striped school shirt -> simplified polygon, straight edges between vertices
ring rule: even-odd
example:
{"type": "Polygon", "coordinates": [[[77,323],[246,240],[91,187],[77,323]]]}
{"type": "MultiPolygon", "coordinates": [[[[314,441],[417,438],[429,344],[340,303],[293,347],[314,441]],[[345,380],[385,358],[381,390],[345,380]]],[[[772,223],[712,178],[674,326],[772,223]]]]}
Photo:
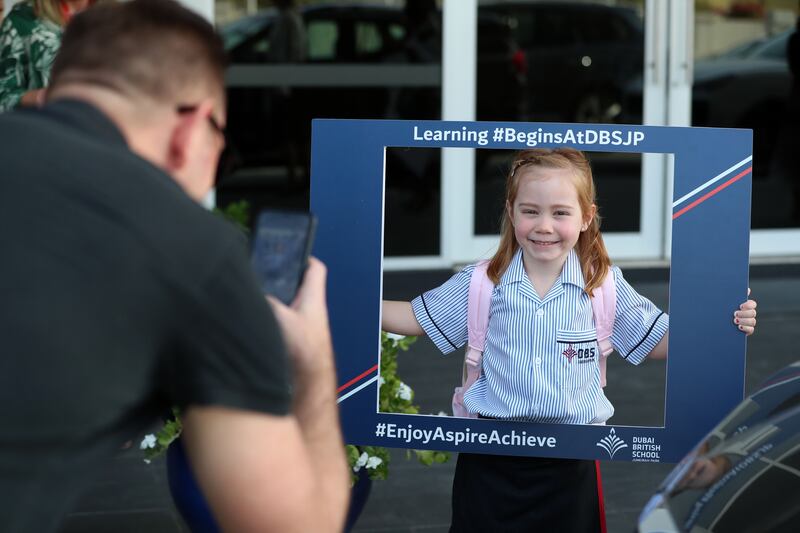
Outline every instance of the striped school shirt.
{"type": "MultiPolygon", "coordinates": [[[[560,277],[542,299],[536,292],[524,269],[519,249],[508,268],[492,292],[489,321],[480,377],[465,395],[464,401],[468,411],[495,418],[571,424],[604,423],[615,412],[600,386],[599,355],[590,297],[583,291],[585,284],[578,257],[574,250],[569,253],[560,277]]],[[[469,284],[474,265],[469,265],[439,287],[426,292],[411,302],[417,321],[444,355],[464,346],[468,340],[467,323],[467,307],[469,284]]],[[[611,342],[617,352],[631,364],[640,364],[668,330],[668,316],[646,298],[638,294],[625,280],[619,268],[612,267],[616,288],[617,306],[611,342]]]]}

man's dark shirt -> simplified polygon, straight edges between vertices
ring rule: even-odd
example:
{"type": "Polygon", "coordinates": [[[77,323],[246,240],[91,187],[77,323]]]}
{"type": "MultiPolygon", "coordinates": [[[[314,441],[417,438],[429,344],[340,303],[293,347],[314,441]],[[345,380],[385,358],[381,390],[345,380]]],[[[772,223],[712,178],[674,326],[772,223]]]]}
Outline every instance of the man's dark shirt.
{"type": "Polygon", "coordinates": [[[0,531],[49,531],[70,508],[89,479],[127,440],[133,438],[173,405],[220,405],[281,415],[289,411],[288,363],[278,328],[249,266],[244,237],[228,223],[197,205],[163,172],[131,152],[116,125],[93,107],[77,101],[60,101],[36,111],[18,111],[0,116],[0,469],[0,531]]]}

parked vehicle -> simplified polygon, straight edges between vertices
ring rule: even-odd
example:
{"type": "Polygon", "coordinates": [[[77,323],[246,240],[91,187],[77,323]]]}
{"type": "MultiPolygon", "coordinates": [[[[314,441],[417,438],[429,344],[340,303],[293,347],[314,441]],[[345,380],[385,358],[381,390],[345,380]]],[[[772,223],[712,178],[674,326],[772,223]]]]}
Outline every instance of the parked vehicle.
{"type": "MultiPolygon", "coordinates": [[[[774,36],[755,40],[738,46],[724,53],[695,63],[692,96],[692,125],[703,127],[724,127],[754,129],[754,160],[761,162],[754,167],[754,178],[761,178],[770,170],[769,164],[780,128],[786,112],[792,81],[787,59],[787,44],[791,32],[785,32],[774,36]]],[[[642,83],[640,77],[629,85],[624,103],[626,122],[641,122],[642,98],[642,83]]]]}
{"type": "Polygon", "coordinates": [[[671,472],[645,507],[639,519],[638,529],[639,533],[700,532],[736,533],[759,532],[787,533],[800,531],[800,360],[773,376],[738,406],[671,472]]]}
{"type": "Polygon", "coordinates": [[[511,26],[514,39],[525,52],[528,73],[529,110],[532,120],[570,122],[616,122],[620,114],[623,89],[628,80],[642,73],[644,58],[644,30],[641,16],[632,8],[588,2],[571,2],[524,0],[480,0],[479,13],[491,13],[501,17],[511,26]]]}
{"type": "Polygon", "coordinates": [[[767,162],[771,160],[780,125],[786,112],[792,81],[787,59],[787,43],[791,32],[785,32],[775,36],[754,41],[711,59],[698,61],[695,66],[694,86],[692,96],[692,121],[695,126],[750,128],[754,129],[754,159],[763,163],[754,167],[755,176],[760,177],[770,169],[767,162]]]}

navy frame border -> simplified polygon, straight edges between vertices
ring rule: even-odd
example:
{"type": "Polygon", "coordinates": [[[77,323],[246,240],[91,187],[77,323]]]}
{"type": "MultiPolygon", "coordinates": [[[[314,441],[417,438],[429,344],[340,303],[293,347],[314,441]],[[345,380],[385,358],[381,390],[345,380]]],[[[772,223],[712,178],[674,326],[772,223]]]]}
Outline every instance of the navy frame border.
{"type": "MultiPolygon", "coordinates": [[[[752,130],[585,124],[315,119],[312,123],[311,209],[320,219],[313,253],[328,265],[328,300],[339,384],[339,406],[346,443],[509,455],[675,463],[743,398],[746,338],[732,323],[732,313],[747,296],[752,164],[752,130]],[[530,423],[377,412],[380,311],[382,289],[384,165],[385,147],[525,149],[532,143],[542,147],[570,146],[584,151],[674,153],[674,178],[670,296],[670,331],[664,427],[613,426],[613,418],[604,426],[530,423]],[[462,132],[446,140],[436,140],[436,132],[462,132]]],[[[460,349],[449,356],[464,357],[460,349]]]]}

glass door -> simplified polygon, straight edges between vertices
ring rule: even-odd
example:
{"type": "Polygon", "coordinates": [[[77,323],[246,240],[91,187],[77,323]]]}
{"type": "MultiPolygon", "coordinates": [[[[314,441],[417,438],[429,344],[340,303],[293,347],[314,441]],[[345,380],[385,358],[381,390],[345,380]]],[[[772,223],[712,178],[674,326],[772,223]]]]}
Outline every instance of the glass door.
{"type": "MultiPolygon", "coordinates": [[[[667,45],[670,38],[667,22],[671,15],[666,2],[526,2],[477,0],[476,21],[463,9],[453,10],[454,26],[477,28],[478,57],[474,58],[475,78],[460,80],[474,87],[477,103],[473,116],[463,113],[451,119],[575,123],[632,124],[667,124],[667,45]],[[504,66],[499,43],[511,46],[504,66]],[[507,80],[499,89],[497,79],[507,80]],[[498,49],[492,56],[490,45],[498,49]],[[503,94],[491,95],[502,88],[503,94]],[[493,106],[479,104],[493,101],[493,106]]],[[[670,171],[667,155],[590,152],[599,198],[602,230],[613,259],[661,259],[665,253],[667,201],[666,177],[670,171]]],[[[451,204],[451,223],[443,218],[443,251],[451,263],[467,262],[490,255],[496,247],[504,201],[504,183],[512,152],[504,150],[452,150],[452,171],[443,167],[443,215],[448,214],[446,204],[451,204]]],[[[447,79],[447,34],[445,30],[445,83],[447,79]]],[[[460,42],[460,50],[470,50],[460,42]]]]}
{"type": "Polygon", "coordinates": [[[714,2],[695,2],[694,53],[695,57],[693,86],[691,92],[691,123],[695,126],[729,127],[754,129],[751,255],[795,255],[800,253],[800,106],[800,92],[797,77],[800,73],[800,41],[797,37],[798,3],[793,0],[763,0],[759,2],[745,2],[734,0],[718,0],[714,2]]]}

